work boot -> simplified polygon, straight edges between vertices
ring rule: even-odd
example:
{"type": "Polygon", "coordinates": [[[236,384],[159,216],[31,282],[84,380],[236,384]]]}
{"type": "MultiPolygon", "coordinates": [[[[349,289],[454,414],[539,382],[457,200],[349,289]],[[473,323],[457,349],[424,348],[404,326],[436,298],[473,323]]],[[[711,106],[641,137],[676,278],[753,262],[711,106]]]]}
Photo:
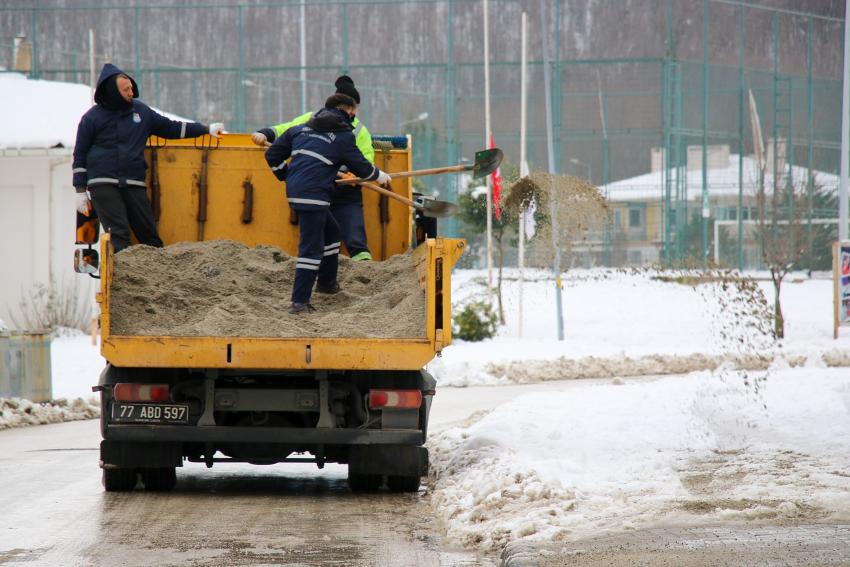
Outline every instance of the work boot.
{"type": "Polygon", "coordinates": [[[362,251],[350,257],[352,261],[369,261],[373,260],[373,259],[369,251],[362,251]]]}
{"type": "Polygon", "coordinates": [[[340,293],[341,289],[337,281],[335,281],[329,284],[325,284],[321,282],[317,282],[315,289],[316,293],[327,294],[333,294],[340,293]]]}
{"type": "Polygon", "coordinates": [[[292,302],[290,309],[287,311],[291,314],[311,313],[316,311],[314,307],[309,303],[302,303],[292,302]]]}

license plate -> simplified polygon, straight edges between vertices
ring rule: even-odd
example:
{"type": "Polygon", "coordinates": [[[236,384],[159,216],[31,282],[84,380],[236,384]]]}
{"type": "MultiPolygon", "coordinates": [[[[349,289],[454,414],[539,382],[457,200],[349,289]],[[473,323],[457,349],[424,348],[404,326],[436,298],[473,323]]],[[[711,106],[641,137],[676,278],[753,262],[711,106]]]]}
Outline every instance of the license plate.
{"type": "Polygon", "coordinates": [[[146,404],[113,402],[112,407],[111,418],[113,422],[168,424],[186,424],[189,420],[188,405],[178,404],[146,404]]]}

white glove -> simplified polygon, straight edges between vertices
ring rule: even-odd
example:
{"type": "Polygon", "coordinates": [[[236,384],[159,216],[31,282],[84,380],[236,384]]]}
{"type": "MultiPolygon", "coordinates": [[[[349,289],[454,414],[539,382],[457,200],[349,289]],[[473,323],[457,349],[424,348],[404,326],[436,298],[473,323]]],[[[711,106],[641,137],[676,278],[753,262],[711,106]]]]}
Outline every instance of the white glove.
{"type": "Polygon", "coordinates": [[[88,215],[89,213],[90,200],[87,192],[82,192],[80,193],[76,193],[76,208],[78,212],[84,215],[88,215]]]}
{"type": "Polygon", "coordinates": [[[376,180],[379,185],[385,185],[389,183],[392,179],[390,175],[383,171],[379,171],[379,174],[376,180]]]}
{"type": "Polygon", "coordinates": [[[214,137],[219,137],[222,133],[224,128],[224,124],[220,122],[214,122],[209,125],[209,134],[214,137]]]}
{"type": "Polygon", "coordinates": [[[255,132],[251,134],[251,139],[253,143],[259,146],[264,146],[268,144],[268,140],[264,134],[259,132],[255,132]]]}

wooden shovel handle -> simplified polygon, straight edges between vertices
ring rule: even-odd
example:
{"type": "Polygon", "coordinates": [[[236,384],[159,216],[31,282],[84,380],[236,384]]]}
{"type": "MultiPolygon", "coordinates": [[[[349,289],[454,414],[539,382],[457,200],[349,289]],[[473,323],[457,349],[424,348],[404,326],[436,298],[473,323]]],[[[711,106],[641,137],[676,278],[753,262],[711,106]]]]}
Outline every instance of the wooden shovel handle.
{"type": "MultiPolygon", "coordinates": [[[[391,173],[392,178],[404,178],[422,176],[468,171],[473,169],[473,165],[465,165],[449,166],[403,172],[391,173]]],[[[358,178],[352,178],[350,179],[338,179],[336,184],[355,184],[363,182],[358,178]]]]}
{"type": "MultiPolygon", "coordinates": [[[[377,192],[381,194],[405,204],[410,207],[418,209],[422,206],[409,199],[377,185],[355,178],[353,182],[361,186],[377,192]]],[[[337,174],[341,176],[343,174],[337,174]]]]}

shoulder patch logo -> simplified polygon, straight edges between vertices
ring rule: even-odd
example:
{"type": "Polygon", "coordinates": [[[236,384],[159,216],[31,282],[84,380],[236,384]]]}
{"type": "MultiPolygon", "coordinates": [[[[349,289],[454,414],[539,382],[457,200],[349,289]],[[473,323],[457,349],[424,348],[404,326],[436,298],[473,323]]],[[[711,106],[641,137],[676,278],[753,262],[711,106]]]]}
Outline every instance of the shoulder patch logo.
{"type": "Polygon", "coordinates": [[[329,134],[328,132],[328,136],[332,142],[333,141],[334,141],[336,137],[334,133],[330,132],[329,134]]]}
{"type": "Polygon", "coordinates": [[[141,122],[141,118],[139,113],[135,112],[133,114],[133,120],[135,123],[139,123],[141,122]]]}

